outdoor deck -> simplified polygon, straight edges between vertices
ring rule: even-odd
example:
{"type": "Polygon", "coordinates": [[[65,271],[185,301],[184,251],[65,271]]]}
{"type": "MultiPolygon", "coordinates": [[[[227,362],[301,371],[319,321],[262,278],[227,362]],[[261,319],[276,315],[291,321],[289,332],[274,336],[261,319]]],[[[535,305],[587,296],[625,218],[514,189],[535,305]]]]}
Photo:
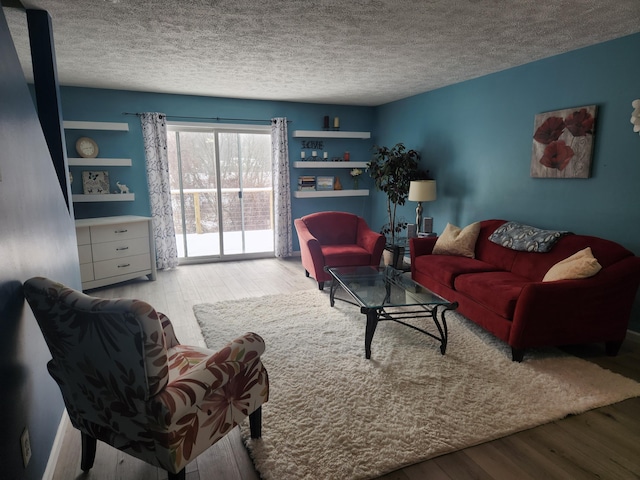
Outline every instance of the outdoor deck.
{"type": "MultiPolygon", "coordinates": [[[[274,234],[273,230],[253,230],[244,232],[245,239],[244,252],[242,242],[242,231],[224,232],[223,236],[224,248],[224,255],[256,254],[257,253],[269,253],[274,251],[274,234]]],[[[220,242],[218,233],[203,233],[199,234],[186,234],[187,242],[188,258],[203,257],[220,256],[220,242]]],[[[179,258],[185,258],[185,250],[184,239],[182,235],[176,235],[178,254],[179,258]]]]}

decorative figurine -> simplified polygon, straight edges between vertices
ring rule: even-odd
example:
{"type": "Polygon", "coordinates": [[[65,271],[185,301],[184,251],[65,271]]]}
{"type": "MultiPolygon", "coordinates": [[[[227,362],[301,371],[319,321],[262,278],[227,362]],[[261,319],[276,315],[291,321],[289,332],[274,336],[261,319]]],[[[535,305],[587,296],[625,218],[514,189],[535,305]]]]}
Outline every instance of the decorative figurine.
{"type": "Polygon", "coordinates": [[[128,194],[130,193],[129,189],[126,184],[121,184],[118,180],[116,183],[119,189],[121,194],[128,194]]]}

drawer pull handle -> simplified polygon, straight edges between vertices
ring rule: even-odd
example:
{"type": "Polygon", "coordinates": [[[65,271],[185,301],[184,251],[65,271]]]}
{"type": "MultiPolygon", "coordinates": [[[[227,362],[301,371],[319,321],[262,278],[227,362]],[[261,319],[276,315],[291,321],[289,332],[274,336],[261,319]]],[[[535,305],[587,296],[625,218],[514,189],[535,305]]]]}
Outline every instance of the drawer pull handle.
{"type": "Polygon", "coordinates": [[[127,246],[125,247],[120,247],[116,248],[116,251],[119,251],[128,250],[129,247],[127,246]]]}
{"type": "Polygon", "coordinates": [[[126,264],[118,265],[118,268],[125,268],[130,266],[132,264],[128,263],[126,264]]]}
{"type": "Polygon", "coordinates": [[[116,230],[115,232],[116,234],[121,233],[125,233],[129,230],[126,229],[122,229],[124,230],[116,230]]]}

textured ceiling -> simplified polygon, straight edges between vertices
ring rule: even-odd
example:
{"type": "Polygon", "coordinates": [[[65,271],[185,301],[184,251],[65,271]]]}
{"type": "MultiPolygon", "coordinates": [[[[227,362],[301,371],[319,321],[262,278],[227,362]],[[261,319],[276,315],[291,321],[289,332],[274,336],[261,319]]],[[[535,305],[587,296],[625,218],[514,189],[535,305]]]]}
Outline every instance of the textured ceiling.
{"type": "MultiPolygon", "coordinates": [[[[62,85],[240,98],[360,105],[377,105],[640,31],[640,0],[319,0],[313,1],[261,0],[22,0],[27,8],[47,9],[52,18],[59,80],[62,85]]],[[[17,8],[4,9],[27,78],[32,80],[25,13],[17,8]]]]}

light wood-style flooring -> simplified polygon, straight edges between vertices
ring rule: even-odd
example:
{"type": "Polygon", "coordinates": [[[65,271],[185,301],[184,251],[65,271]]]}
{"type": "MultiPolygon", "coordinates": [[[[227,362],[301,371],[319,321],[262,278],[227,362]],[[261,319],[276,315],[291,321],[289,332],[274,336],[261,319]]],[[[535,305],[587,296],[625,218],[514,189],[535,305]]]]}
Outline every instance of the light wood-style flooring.
{"type": "MultiPolygon", "coordinates": [[[[571,417],[401,469],[379,478],[386,480],[544,479],[640,479],[640,397],[613,405],[571,417]]],[[[281,260],[264,259],[181,266],[174,270],[159,272],[157,281],[152,282],[142,279],[92,291],[91,295],[107,298],[121,297],[143,299],[172,319],[180,343],[205,345],[192,310],[194,304],[297,291],[318,288],[314,280],[306,277],[298,259],[281,260]]],[[[83,479],[114,480],[118,479],[153,480],[167,479],[166,473],[98,441],[95,465],[86,475],[80,469],[80,434],[68,424],[53,479],[58,480],[83,479]]],[[[187,480],[259,480],[258,476],[236,429],[187,466],[187,480]]],[[[640,335],[629,334],[617,358],[605,357],[603,345],[590,345],[571,348],[570,352],[640,382],[640,335]]]]}

